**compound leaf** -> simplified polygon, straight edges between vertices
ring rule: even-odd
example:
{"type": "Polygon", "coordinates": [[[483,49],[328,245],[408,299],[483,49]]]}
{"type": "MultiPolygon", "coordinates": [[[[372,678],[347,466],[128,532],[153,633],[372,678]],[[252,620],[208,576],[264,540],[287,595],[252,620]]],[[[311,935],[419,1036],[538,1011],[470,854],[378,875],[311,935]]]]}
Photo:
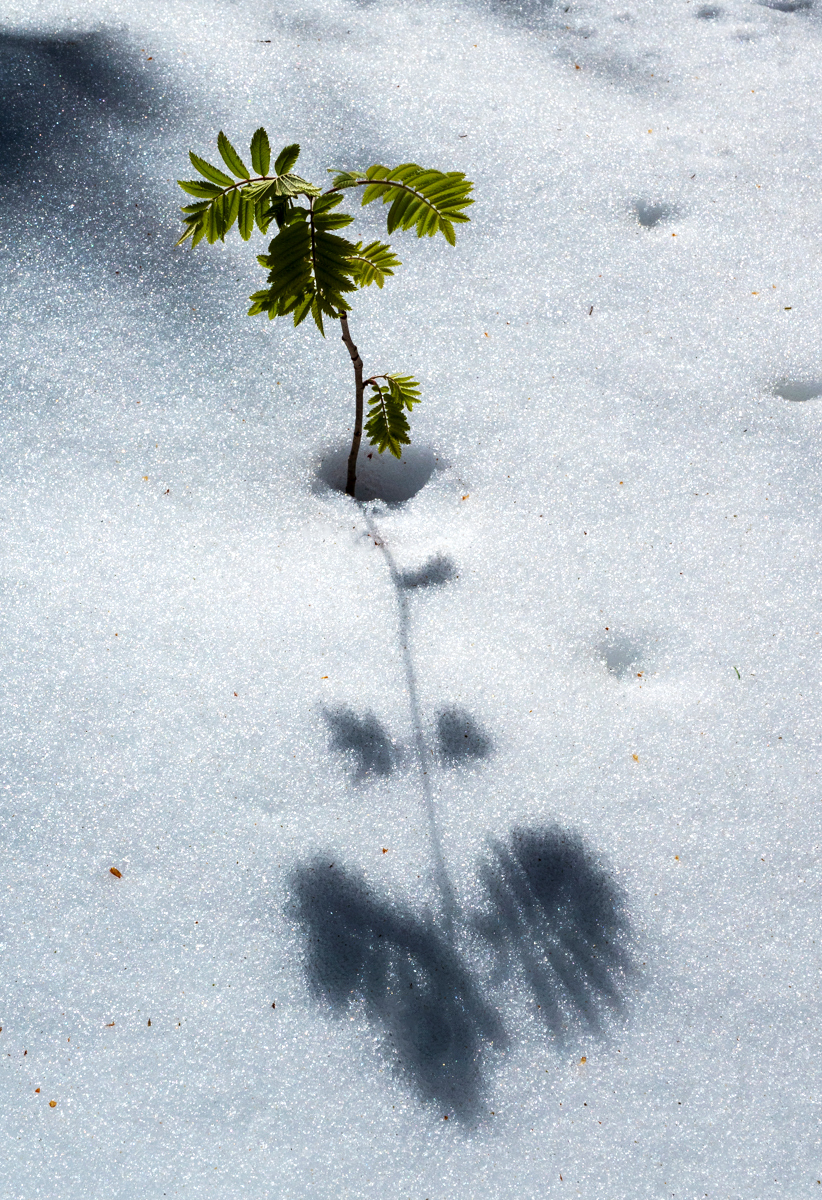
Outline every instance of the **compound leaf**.
{"type": "Polygon", "coordinates": [[[463,210],[474,202],[470,196],[473,185],[461,172],[444,173],[434,170],[425,169],[414,163],[406,163],[392,169],[375,163],[364,174],[355,172],[339,172],[334,175],[333,189],[341,189],[362,186],[364,190],[361,203],[365,206],[378,199],[390,205],[387,222],[388,233],[398,229],[406,230],[414,227],[419,237],[441,233],[451,245],[455,243],[454,224],[469,221],[463,210]]]}
{"type": "Polygon", "coordinates": [[[375,283],[381,289],[387,276],[393,275],[395,268],[402,264],[387,244],[375,241],[364,246],[359,242],[350,257],[354,277],[359,287],[365,287],[375,283]]]}
{"type": "Polygon", "coordinates": [[[405,406],[397,397],[396,391],[391,385],[391,377],[382,377],[387,379],[387,386],[382,386],[375,380],[369,383],[373,391],[369,401],[369,409],[364,428],[370,443],[382,454],[387,448],[396,459],[401,457],[403,445],[410,445],[410,428],[405,412],[405,406]]]}
{"type": "Polygon", "coordinates": [[[269,270],[267,290],[253,294],[250,313],[267,312],[270,317],[292,314],[296,325],[310,314],[324,335],[323,315],[334,319],[350,307],[344,294],[357,288],[350,256],[355,248],[353,244],[331,232],[338,220],[337,215],[328,211],[327,204],[319,212],[297,206],[287,213],[284,224],[269,246],[268,254],[258,259],[269,270]]]}
{"type": "Polygon", "coordinates": [[[420,384],[411,376],[404,377],[395,375],[384,376],[388,382],[392,397],[408,411],[412,411],[413,405],[420,402],[420,384]]]}

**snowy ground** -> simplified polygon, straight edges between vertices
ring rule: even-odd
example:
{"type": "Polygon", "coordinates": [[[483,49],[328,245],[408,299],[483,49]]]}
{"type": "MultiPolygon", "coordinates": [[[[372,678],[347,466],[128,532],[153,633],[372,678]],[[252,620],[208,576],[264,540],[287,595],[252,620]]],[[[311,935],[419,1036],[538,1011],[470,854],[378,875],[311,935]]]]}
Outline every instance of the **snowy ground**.
{"type": "Polygon", "coordinates": [[[416,3],[1,0],[0,13],[3,352],[2,553],[2,1082],[2,1199],[396,1197],[400,1200],[807,1197],[822,1193],[820,1138],[819,441],[822,394],[822,7],[819,1],[639,2],[416,3]],[[351,422],[350,363],[337,337],[244,316],[264,242],[174,250],[189,148],[212,159],[218,128],[242,148],[260,123],[278,146],[299,140],[303,173],[414,160],[475,179],[476,203],[456,245],[394,237],[404,267],[382,292],[357,296],[351,323],[368,368],[417,373],[425,394],[411,433],[438,465],[422,491],[400,506],[359,505],[322,485],[322,460],[343,445],[351,422]]]}

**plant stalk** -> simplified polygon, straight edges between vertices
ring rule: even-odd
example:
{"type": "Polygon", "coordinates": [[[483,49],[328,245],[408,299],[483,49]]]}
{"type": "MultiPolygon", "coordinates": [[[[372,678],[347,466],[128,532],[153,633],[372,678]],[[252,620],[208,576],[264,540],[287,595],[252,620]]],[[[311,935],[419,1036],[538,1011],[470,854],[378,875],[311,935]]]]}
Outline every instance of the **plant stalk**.
{"type": "Polygon", "coordinates": [[[356,405],[355,416],[355,423],[351,449],[348,460],[345,494],[355,497],[357,459],[361,442],[363,429],[364,397],[363,364],[357,348],[351,337],[348,324],[347,314],[343,311],[340,315],[342,331],[342,339],[349,353],[354,368],[356,405]]]}

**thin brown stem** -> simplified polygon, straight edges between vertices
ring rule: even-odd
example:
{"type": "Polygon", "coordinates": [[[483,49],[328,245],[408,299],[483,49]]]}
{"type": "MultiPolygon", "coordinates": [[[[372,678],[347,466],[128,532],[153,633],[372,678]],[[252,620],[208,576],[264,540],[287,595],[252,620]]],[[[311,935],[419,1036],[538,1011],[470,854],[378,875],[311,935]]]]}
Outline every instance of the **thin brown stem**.
{"type": "Polygon", "coordinates": [[[357,348],[351,337],[348,324],[347,314],[343,311],[340,315],[342,331],[342,339],[348,350],[354,368],[356,405],[354,430],[347,468],[346,494],[354,498],[356,485],[356,469],[357,459],[362,437],[364,402],[363,364],[357,348]]]}

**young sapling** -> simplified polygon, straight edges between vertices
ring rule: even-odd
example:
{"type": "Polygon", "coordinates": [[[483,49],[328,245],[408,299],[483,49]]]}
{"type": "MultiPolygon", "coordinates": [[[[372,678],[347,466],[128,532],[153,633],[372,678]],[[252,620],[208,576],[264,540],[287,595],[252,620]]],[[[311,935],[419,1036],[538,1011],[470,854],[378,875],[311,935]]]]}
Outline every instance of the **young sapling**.
{"type": "Polygon", "coordinates": [[[351,242],[335,232],[354,222],[352,214],[336,211],[348,189],[362,188],[362,207],[380,199],[389,206],[386,231],[415,229],[419,237],[441,233],[449,244],[455,245],[454,224],[469,221],[463,210],[474,202],[469,196],[473,185],[461,172],[439,172],[407,162],[391,169],[376,163],[363,172],[329,169],[333,185],[325,192],[293,172],[301,147],[289,144],[280,152],[270,173],[270,146],[266,130],[258,128],[250,144],[251,173],[222,131],[217,138],[218,151],[231,176],[191,152],[190,160],[203,179],[177,182],[198,201],[182,208],[186,230],[178,243],[222,240],[235,223],[244,241],[249,239],[255,226],[265,234],[273,221],[279,230],[258,262],[268,270],[268,288],[254,293],[249,314],[267,313],[270,319],[291,314],[296,327],[310,314],[324,337],[324,317],[340,321],[342,336],[353,366],[355,383],[355,423],[347,470],[346,495],[355,496],[357,459],[364,428],[370,444],[401,458],[402,446],[411,444],[407,414],[420,399],[420,386],[412,376],[384,373],[364,378],[364,365],[349,330],[347,294],[376,283],[379,289],[401,263],[386,242],[351,242]],[[364,389],[371,388],[367,417],[364,423],[364,389]]]}

